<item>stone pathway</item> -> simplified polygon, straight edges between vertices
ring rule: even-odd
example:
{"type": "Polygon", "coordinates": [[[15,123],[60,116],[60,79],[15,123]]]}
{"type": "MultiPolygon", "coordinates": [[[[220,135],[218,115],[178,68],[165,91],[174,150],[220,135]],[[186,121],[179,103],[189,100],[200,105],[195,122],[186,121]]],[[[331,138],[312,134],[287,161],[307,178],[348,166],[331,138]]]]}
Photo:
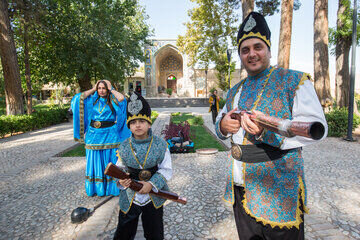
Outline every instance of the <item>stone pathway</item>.
{"type": "MultiPolygon", "coordinates": [[[[87,197],[84,190],[85,158],[61,158],[52,156],[75,144],[72,138],[71,124],[66,123],[41,130],[23,134],[0,140],[0,239],[112,239],[117,224],[118,198],[114,198],[102,206],[85,222],[79,225],[71,224],[70,215],[72,210],[80,206],[91,208],[106,198],[98,197],[87,197]]],[[[335,138],[329,138],[324,141],[304,148],[306,181],[308,190],[308,205],[311,213],[305,217],[306,239],[360,239],[360,171],[358,167],[360,156],[360,146],[358,142],[351,143],[335,138]]],[[[169,183],[171,190],[188,198],[188,205],[183,205],[168,201],[164,209],[165,239],[237,239],[237,235],[231,206],[221,200],[224,189],[227,158],[227,152],[221,152],[214,155],[205,157],[194,154],[178,154],[173,156],[174,177],[169,183]]],[[[167,109],[159,115],[153,126],[154,133],[158,134],[169,119],[169,112],[178,112],[180,109],[167,109]]],[[[206,108],[186,108],[179,111],[196,112],[204,116],[205,123],[211,130],[212,122],[206,108]]],[[[144,239],[141,224],[139,226],[136,240],[144,239]]]]}

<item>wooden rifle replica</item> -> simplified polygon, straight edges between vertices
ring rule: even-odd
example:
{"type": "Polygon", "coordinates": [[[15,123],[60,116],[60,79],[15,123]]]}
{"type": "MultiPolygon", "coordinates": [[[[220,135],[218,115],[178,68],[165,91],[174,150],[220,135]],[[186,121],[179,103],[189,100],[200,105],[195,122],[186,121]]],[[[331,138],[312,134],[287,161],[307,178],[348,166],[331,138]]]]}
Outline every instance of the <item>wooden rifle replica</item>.
{"type": "Polygon", "coordinates": [[[257,114],[253,112],[249,111],[241,111],[232,113],[230,117],[237,120],[241,121],[242,114],[248,114],[251,120],[255,121],[257,123],[262,127],[266,129],[287,137],[301,136],[317,140],[321,139],[325,133],[325,129],[324,125],[320,122],[306,122],[292,121],[288,119],[284,119],[278,118],[263,114],[257,114]]]}
{"type": "MultiPolygon", "coordinates": [[[[125,173],[127,172],[124,171],[119,167],[112,163],[109,163],[106,168],[104,172],[106,175],[119,179],[130,179],[130,176],[125,173]]],[[[186,204],[187,202],[186,198],[178,196],[177,194],[171,192],[160,190],[158,192],[154,192],[152,189],[149,194],[151,194],[158,197],[166,199],[183,204],[186,204]]],[[[139,182],[132,180],[129,188],[137,192],[140,191],[143,186],[143,184],[139,182]]]]}

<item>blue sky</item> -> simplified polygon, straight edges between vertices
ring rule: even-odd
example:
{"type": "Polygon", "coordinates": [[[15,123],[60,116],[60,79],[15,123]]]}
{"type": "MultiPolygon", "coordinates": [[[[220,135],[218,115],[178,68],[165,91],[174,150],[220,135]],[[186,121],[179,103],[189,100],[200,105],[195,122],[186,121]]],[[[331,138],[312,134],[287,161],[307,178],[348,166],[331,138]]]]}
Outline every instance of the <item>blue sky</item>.
{"type": "MultiPolygon", "coordinates": [[[[183,23],[190,21],[187,11],[196,5],[189,0],[140,0],[140,4],[145,7],[146,12],[149,16],[148,22],[154,30],[154,38],[167,39],[176,39],[178,35],[182,35],[187,31],[183,23]]],[[[302,4],[299,10],[295,11],[293,15],[292,36],[290,62],[290,68],[307,72],[313,74],[313,1],[301,1],[302,4]]],[[[280,13],[270,17],[266,17],[271,32],[272,54],[271,65],[277,64],[278,43],[280,26],[280,13]]],[[[336,27],[338,1],[334,0],[329,0],[329,27],[336,27]]],[[[329,55],[330,67],[330,77],[334,88],[335,62],[335,56],[329,55]]],[[[360,67],[357,63],[357,70],[356,88],[360,90],[360,67]]],[[[356,48],[356,62],[360,62],[360,47],[356,48]]],[[[241,8],[239,12],[241,15],[241,8]]]]}

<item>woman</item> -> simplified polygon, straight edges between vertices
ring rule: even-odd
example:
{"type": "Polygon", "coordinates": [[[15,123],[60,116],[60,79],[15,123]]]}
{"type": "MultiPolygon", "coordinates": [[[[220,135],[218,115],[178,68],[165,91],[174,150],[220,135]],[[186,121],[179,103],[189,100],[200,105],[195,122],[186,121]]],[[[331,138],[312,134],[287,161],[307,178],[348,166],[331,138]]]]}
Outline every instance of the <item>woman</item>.
{"type": "Polygon", "coordinates": [[[110,82],[106,80],[99,80],[92,89],[75,95],[71,102],[71,106],[73,111],[74,138],[81,143],[85,143],[87,164],[86,165],[86,173],[85,188],[88,196],[98,195],[99,196],[112,195],[116,196],[119,195],[119,189],[117,188],[115,179],[104,175],[104,170],[109,162],[116,163],[117,159],[116,154],[116,150],[121,142],[130,136],[130,132],[126,125],[126,100],[122,94],[113,89],[110,82]]]}

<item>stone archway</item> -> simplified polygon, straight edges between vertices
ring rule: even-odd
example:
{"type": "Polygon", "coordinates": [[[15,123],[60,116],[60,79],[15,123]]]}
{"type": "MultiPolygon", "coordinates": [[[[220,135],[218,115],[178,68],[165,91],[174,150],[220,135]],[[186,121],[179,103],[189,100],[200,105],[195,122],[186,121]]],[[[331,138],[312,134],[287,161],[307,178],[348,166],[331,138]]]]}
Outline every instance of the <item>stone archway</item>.
{"type": "Polygon", "coordinates": [[[166,92],[166,88],[172,88],[174,93],[177,93],[179,89],[183,85],[179,84],[183,77],[183,57],[179,52],[177,48],[171,45],[166,45],[159,50],[155,55],[156,68],[155,71],[156,82],[156,86],[158,93],[166,92]],[[173,77],[172,79],[168,79],[169,75],[173,77]]]}

